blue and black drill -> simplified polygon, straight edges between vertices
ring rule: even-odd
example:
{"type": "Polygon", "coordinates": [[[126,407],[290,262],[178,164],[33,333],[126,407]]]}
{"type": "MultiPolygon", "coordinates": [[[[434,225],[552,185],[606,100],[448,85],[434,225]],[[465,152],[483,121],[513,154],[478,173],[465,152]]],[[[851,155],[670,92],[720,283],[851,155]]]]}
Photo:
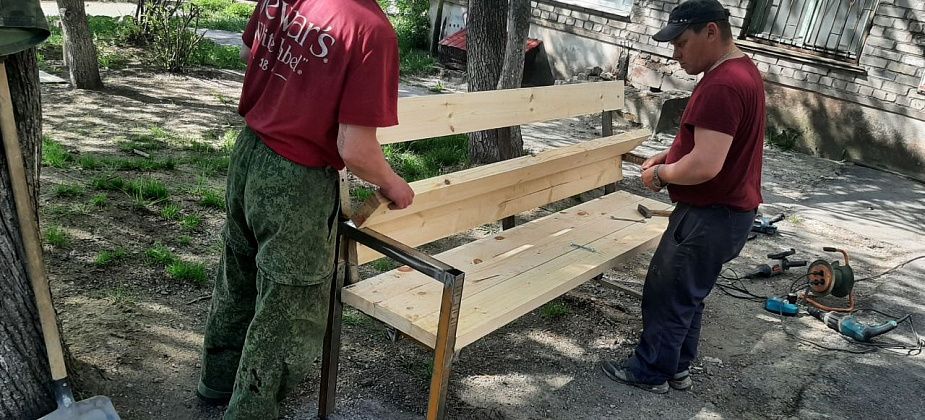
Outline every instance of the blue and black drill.
{"type": "Polygon", "coordinates": [[[832,312],[825,312],[816,308],[810,307],[807,310],[809,314],[822,321],[832,329],[837,331],[843,335],[860,342],[870,342],[871,339],[890,331],[897,327],[898,324],[896,320],[890,320],[879,325],[869,326],[860,323],[854,315],[844,313],[832,312]]]}

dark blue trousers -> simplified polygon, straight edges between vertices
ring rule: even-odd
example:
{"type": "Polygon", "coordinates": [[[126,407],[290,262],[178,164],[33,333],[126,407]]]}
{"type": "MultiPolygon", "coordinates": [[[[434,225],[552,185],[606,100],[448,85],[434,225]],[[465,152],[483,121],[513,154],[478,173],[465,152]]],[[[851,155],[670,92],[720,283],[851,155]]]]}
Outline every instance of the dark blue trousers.
{"type": "Polygon", "coordinates": [[[709,295],[724,264],[737,256],[745,244],[755,216],[755,211],[741,212],[721,206],[709,207],[694,207],[679,202],[669,220],[669,225],[662,237],[648,269],[642,299],[643,333],[634,354],[629,361],[629,368],[640,383],[662,384],[676,373],[686,370],[697,353],[704,299],[709,295]]]}

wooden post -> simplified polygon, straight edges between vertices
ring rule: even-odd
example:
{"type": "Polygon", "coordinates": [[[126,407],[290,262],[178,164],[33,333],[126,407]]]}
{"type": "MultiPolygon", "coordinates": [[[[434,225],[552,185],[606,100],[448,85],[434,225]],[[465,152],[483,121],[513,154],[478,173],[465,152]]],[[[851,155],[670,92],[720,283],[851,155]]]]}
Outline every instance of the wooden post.
{"type": "MultiPolygon", "coordinates": [[[[505,127],[503,128],[497,129],[497,135],[499,147],[499,154],[500,160],[507,160],[514,157],[511,143],[512,131],[512,127],[505,127]]],[[[507,230],[512,228],[516,225],[515,216],[509,216],[501,220],[503,230],[507,230]]]]}

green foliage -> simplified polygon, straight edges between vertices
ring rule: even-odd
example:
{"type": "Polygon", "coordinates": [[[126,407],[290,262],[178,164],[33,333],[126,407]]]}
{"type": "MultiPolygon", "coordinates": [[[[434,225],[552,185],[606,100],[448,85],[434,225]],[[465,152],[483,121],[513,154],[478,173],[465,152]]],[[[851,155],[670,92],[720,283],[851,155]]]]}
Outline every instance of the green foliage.
{"type": "Polygon", "coordinates": [[[210,40],[206,39],[200,42],[192,52],[190,58],[190,64],[194,64],[209,67],[242,70],[246,68],[246,63],[240,57],[240,47],[220,45],[210,40]]]}
{"type": "Polygon", "coordinates": [[[82,154],[79,159],[78,163],[81,168],[85,170],[95,170],[99,169],[103,166],[103,162],[96,156],[91,154],[82,154]]]}
{"type": "Polygon", "coordinates": [[[570,313],[570,309],[568,305],[563,302],[558,301],[554,301],[543,305],[540,309],[540,314],[543,318],[550,319],[554,319],[559,317],[564,316],[570,313]]]}
{"type": "Polygon", "coordinates": [[[202,189],[200,192],[200,204],[205,207],[223,210],[226,208],[226,204],[224,194],[223,192],[212,189],[202,189]]]}
{"type": "Polygon", "coordinates": [[[390,271],[397,268],[397,264],[392,260],[388,258],[379,258],[371,263],[372,267],[376,270],[380,272],[385,272],[390,271]]]}
{"type": "Polygon", "coordinates": [[[146,250],[145,253],[146,258],[149,263],[157,265],[167,266],[177,261],[177,257],[164,245],[158,242],[146,250]]]}
{"type": "Polygon", "coordinates": [[[167,266],[167,272],[170,277],[177,280],[190,281],[201,285],[207,283],[205,266],[201,263],[189,262],[180,260],[176,260],[167,266]]]}
{"type": "Polygon", "coordinates": [[[785,127],[779,129],[767,125],[765,136],[768,143],[782,150],[791,150],[799,143],[803,136],[802,132],[798,130],[785,127]]]}
{"type": "Polygon", "coordinates": [[[383,149],[386,158],[401,176],[410,182],[439,175],[443,171],[447,169],[457,169],[468,164],[468,138],[464,135],[448,136],[421,140],[405,143],[385,145],[383,149]]]}
{"type": "Polygon", "coordinates": [[[54,187],[53,192],[53,196],[61,198],[74,198],[82,196],[84,194],[84,190],[83,186],[75,184],[59,184],[54,187]]]}
{"type": "Polygon", "coordinates": [[[177,243],[181,246],[189,246],[191,245],[193,241],[192,237],[191,237],[187,235],[183,235],[177,238],[177,243]]]}
{"type": "Polygon", "coordinates": [[[180,225],[183,229],[188,230],[194,230],[201,226],[202,222],[202,217],[195,215],[190,215],[182,217],[180,221],[180,225]]]}
{"type": "Polygon", "coordinates": [[[51,225],[45,229],[45,242],[50,245],[57,247],[64,247],[70,244],[71,238],[65,230],[59,226],[55,225],[51,225]]]}
{"type": "Polygon", "coordinates": [[[100,193],[91,198],[90,204],[94,206],[100,208],[105,207],[108,203],[108,195],[104,193],[100,193]]]}
{"type": "Polygon", "coordinates": [[[74,157],[59,143],[49,137],[45,136],[42,141],[42,162],[43,166],[59,168],[66,168],[74,161],[74,157]]]}
{"type": "Polygon", "coordinates": [[[124,249],[120,247],[113,250],[104,250],[99,253],[93,263],[98,267],[105,267],[110,265],[126,257],[127,253],[124,249]]]}
{"type": "Polygon", "coordinates": [[[365,201],[374,194],[374,190],[370,188],[362,187],[358,187],[350,191],[352,197],[354,201],[361,202],[365,201]]]}
{"type": "Polygon", "coordinates": [[[199,22],[199,27],[204,28],[223,30],[234,32],[243,32],[249,19],[255,8],[255,4],[251,3],[243,3],[230,0],[193,0],[191,3],[201,8],[201,18],[199,22]]]}
{"type": "Polygon", "coordinates": [[[428,52],[422,50],[405,47],[400,47],[399,51],[400,59],[400,74],[403,76],[420,76],[432,74],[436,71],[435,61],[428,52]]]}
{"type": "Polygon", "coordinates": [[[176,220],[180,215],[182,209],[179,205],[172,203],[163,207],[161,211],[161,215],[164,219],[169,220],[176,220]]]}
{"type": "Polygon", "coordinates": [[[426,49],[429,44],[429,24],[428,13],[430,5],[430,0],[398,0],[396,5],[398,14],[391,18],[394,27],[398,36],[400,46],[406,48],[413,48],[426,49]]]}
{"type": "Polygon", "coordinates": [[[155,201],[167,199],[169,195],[169,191],[164,183],[156,179],[148,177],[138,178],[139,179],[132,180],[125,184],[124,190],[133,197],[140,198],[146,200],[155,201]]]}
{"type": "Polygon", "coordinates": [[[124,179],[111,174],[97,176],[91,179],[91,184],[96,190],[111,191],[122,191],[125,187],[126,184],[124,179]]]}
{"type": "Polygon", "coordinates": [[[148,42],[147,49],[152,64],[164,70],[172,72],[181,72],[194,63],[193,58],[204,37],[197,31],[201,8],[194,4],[183,4],[181,0],[177,3],[172,2],[148,0],[145,5],[144,14],[141,19],[143,23],[143,32],[148,42]]]}

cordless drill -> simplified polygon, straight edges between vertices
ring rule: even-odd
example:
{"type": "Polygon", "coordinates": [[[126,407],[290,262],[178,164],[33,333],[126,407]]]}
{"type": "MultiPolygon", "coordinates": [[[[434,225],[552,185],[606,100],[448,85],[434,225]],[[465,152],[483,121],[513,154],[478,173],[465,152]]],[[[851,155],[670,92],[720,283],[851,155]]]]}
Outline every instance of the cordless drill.
{"type": "Polygon", "coordinates": [[[837,331],[843,335],[860,342],[869,342],[872,338],[883,334],[892,330],[898,326],[897,321],[891,320],[876,326],[867,326],[859,322],[855,316],[850,314],[833,312],[825,312],[810,306],[807,310],[809,314],[822,321],[830,328],[837,331]]]}

